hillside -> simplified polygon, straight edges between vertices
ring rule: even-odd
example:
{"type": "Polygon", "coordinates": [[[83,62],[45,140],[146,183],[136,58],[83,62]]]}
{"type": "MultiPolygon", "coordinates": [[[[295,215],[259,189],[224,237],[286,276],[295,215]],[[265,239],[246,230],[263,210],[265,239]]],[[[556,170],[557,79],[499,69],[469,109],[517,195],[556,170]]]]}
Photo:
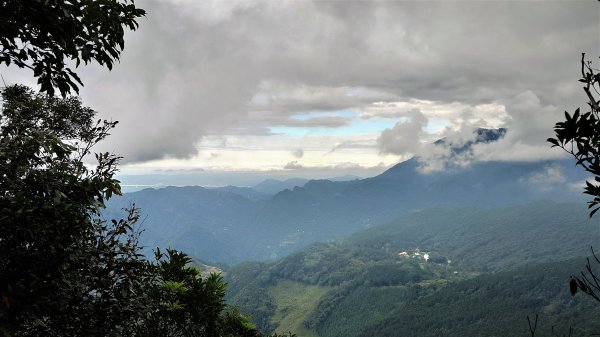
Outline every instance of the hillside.
{"type": "Polygon", "coordinates": [[[463,208],[459,209],[435,209],[411,212],[391,222],[356,233],[345,240],[347,244],[395,251],[420,249],[424,251],[431,251],[433,256],[440,254],[447,257],[463,268],[479,271],[500,271],[534,263],[562,260],[576,256],[583,256],[590,253],[590,246],[600,243],[600,225],[596,219],[592,220],[588,217],[587,207],[583,204],[559,203],[548,201],[540,201],[506,208],[490,209],[463,208]]]}
{"type": "Polygon", "coordinates": [[[525,267],[511,271],[492,274],[444,274],[441,266],[425,268],[421,274],[418,269],[413,269],[413,278],[386,282],[387,278],[401,271],[401,266],[392,271],[383,267],[378,277],[364,274],[359,277],[349,278],[334,286],[315,285],[285,278],[266,278],[259,291],[249,290],[232,295],[229,301],[254,317],[262,329],[283,332],[293,328],[303,332],[302,336],[308,335],[324,337],[355,337],[408,335],[416,337],[427,336],[522,336],[528,333],[526,316],[540,314],[538,336],[550,336],[552,326],[565,335],[570,327],[575,328],[575,336],[587,336],[600,331],[600,306],[590,298],[582,295],[571,297],[568,291],[568,277],[584,267],[585,259],[577,258],[565,261],[525,267]],[[262,311],[253,310],[255,303],[248,299],[256,295],[262,311]]]}
{"type": "MultiPolygon", "coordinates": [[[[456,336],[481,336],[492,337],[523,336],[529,333],[526,317],[540,314],[536,336],[551,336],[553,327],[558,335],[567,335],[570,327],[574,328],[574,336],[588,336],[600,332],[600,306],[589,297],[582,296],[572,297],[568,292],[567,282],[569,275],[578,271],[577,267],[584,259],[576,259],[557,263],[540,265],[497,274],[482,275],[471,279],[449,283],[445,286],[436,286],[425,284],[412,284],[395,287],[359,287],[348,292],[328,314],[322,315],[320,319],[311,322],[320,337],[367,337],[371,336],[388,337],[403,335],[419,337],[456,336]]],[[[325,297],[316,311],[328,307],[325,297]]]]}
{"type": "Polygon", "coordinates": [[[587,217],[585,205],[539,202],[531,204],[498,209],[437,209],[412,212],[384,225],[358,232],[341,242],[313,244],[278,261],[240,264],[228,270],[227,280],[230,285],[229,301],[251,315],[264,331],[277,330],[282,332],[293,325],[321,337],[346,336],[397,336],[400,330],[411,336],[520,336],[527,333],[526,316],[539,313],[544,337],[553,324],[566,332],[571,325],[579,331],[578,336],[600,331],[600,321],[595,318],[600,311],[590,298],[583,296],[572,298],[568,293],[567,283],[569,276],[583,270],[590,245],[598,242],[598,225],[587,217]],[[306,302],[301,309],[295,310],[284,303],[306,302]]]}

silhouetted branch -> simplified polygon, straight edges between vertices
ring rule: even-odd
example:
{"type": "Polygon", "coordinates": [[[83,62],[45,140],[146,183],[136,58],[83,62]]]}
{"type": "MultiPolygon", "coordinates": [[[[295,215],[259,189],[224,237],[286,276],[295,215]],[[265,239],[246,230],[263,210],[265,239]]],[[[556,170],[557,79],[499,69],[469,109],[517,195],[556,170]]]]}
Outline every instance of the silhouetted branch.
{"type": "Polygon", "coordinates": [[[537,326],[538,318],[538,314],[536,314],[535,318],[535,322],[533,326],[533,328],[531,322],[529,315],[528,314],[527,319],[529,327],[530,332],[532,337],[535,337],[535,333],[537,326]]]}

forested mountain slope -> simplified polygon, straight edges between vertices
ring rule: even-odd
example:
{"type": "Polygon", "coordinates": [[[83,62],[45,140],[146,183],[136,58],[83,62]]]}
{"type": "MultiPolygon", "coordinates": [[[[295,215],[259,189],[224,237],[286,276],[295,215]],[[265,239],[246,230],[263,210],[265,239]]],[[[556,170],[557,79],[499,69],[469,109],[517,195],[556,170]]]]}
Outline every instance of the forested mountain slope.
{"type": "Polygon", "coordinates": [[[432,256],[440,254],[452,260],[454,264],[470,270],[481,271],[500,271],[534,263],[563,260],[571,257],[589,255],[591,246],[600,243],[600,222],[596,219],[589,219],[586,205],[578,203],[558,203],[550,201],[539,201],[532,203],[505,208],[489,209],[461,208],[457,209],[436,209],[417,211],[406,214],[388,223],[359,232],[344,240],[347,244],[398,251],[419,249],[432,252],[432,256]]]}
{"type": "Polygon", "coordinates": [[[554,324],[567,334],[570,325],[578,329],[578,336],[600,331],[599,310],[589,297],[579,296],[572,298],[568,292],[569,276],[583,270],[590,246],[600,241],[600,229],[597,222],[588,218],[585,205],[548,202],[537,202],[526,205],[495,209],[435,209],[412,212],[384,225],[358,232],[341,242],[314,244],[275,262],[249,262],[238,265],[228,270],[227,279],[230,285],[229,301],[251,315],[264,331],[290,329],[314,336],[398,336],[401,330],[408,336],[521,336],[527,333],[526,315],[541,314],[540,336],[550,335],[549,330],[554,324]],[[304,303],[296,307],[285,303],[304,303]]]}

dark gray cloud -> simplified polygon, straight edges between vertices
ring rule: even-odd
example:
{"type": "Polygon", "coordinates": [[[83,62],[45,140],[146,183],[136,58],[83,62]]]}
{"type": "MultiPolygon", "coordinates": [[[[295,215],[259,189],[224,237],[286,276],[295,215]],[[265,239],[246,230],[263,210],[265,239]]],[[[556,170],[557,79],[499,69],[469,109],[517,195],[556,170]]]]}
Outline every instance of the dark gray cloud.
{"type": "MultiPolygon", "coordinates": [[[[332,86],[312,85],[307,85],[302,82],[293,82],[292,79],[287,79],[287,82],[268,80],[262,82],[259,88],[260,95],[254,96],[249,109],[258,116],[267,116],[274,118],[281,115],[285,116],[290,113],[320,112],[335,111],[353,108],[361,108],[373,102],[400,99],[397,95],[360,86],[342,86],[338,87],[332,86]]],[[[357,81],[356,85],[361,85],[357,81]]]]}
{"type": "MultiPolygon", "coordinates": [[[[103,146],[125,156],[127,161],[138,162],[169,157],[186,158],[196,154],[197,144],[205,135],[224,133],[267,133],[269,126],[280,125],[298,113],[365,108],[374,102],[394,102],[413,98],[443,102],[459,102],[472,105],[502,100],[509,101],[528,91],[539,100],[539,106],[556,107],[557,111],[583,104],[577,81],[581,51],[596,53],[599,49],[598,5],[594,2],[475,1],[429,2],[405,1],[202,1],[171,0],[143,2],[149,13],[138,31],[127,35],[125,52],[121,61],[111,73],[97,67],[86,67],[81,74],[85,84],[83,95],[85,103],[122,122],[103,146]]],[[[395,128],[406,136],[381,135],[381,143],[397,148],[410,138],[412,130],[404,130],[402,122],[395,128]]],[[[518,125],[520,119],[527,120],[527,115],[515,113],[513,125],[518,125]]],[[[543,117],[552,120],[554,112],[543,117]]]]}

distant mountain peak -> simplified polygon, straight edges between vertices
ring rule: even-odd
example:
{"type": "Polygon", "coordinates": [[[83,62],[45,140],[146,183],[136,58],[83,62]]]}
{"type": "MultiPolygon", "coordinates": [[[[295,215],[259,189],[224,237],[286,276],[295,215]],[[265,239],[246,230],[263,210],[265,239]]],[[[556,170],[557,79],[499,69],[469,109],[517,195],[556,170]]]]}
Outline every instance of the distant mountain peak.
{"type": "MultiPolygon", "coordinates": [[[[466,142],[460,146],[453,147],[454,152],[458,153],[465,150],[474,144],[483,143],[488,143],[497,141],[505,136],[507,132],[507,128],[487,129],[489,128],[478,128],[473,131],[473,133],[475,136],[475,140],[470,140],[466,142]]],[[[439,145],[446,146],[446,138],[442,138],[434,142],[435,145],[439,145]]]]}
{"type": "Polygon", "coordinates": [[[301,178],[291,178],[282,181],[275,179],[267,179],[260,183],[252,187],[255,190],[262,193],[273,195],[284,190],[288,189],[292,189],[297,186],[302,187],[310,180],[301,178]]]}
{"type": "Polygon", "coordinates": [[[502,138],[506,135],[508,129],[504,128],[491,129],[483,128],[477,128],[474,132],[477,136],[475,143],[486,143],[496,141],[502,138]]]}

